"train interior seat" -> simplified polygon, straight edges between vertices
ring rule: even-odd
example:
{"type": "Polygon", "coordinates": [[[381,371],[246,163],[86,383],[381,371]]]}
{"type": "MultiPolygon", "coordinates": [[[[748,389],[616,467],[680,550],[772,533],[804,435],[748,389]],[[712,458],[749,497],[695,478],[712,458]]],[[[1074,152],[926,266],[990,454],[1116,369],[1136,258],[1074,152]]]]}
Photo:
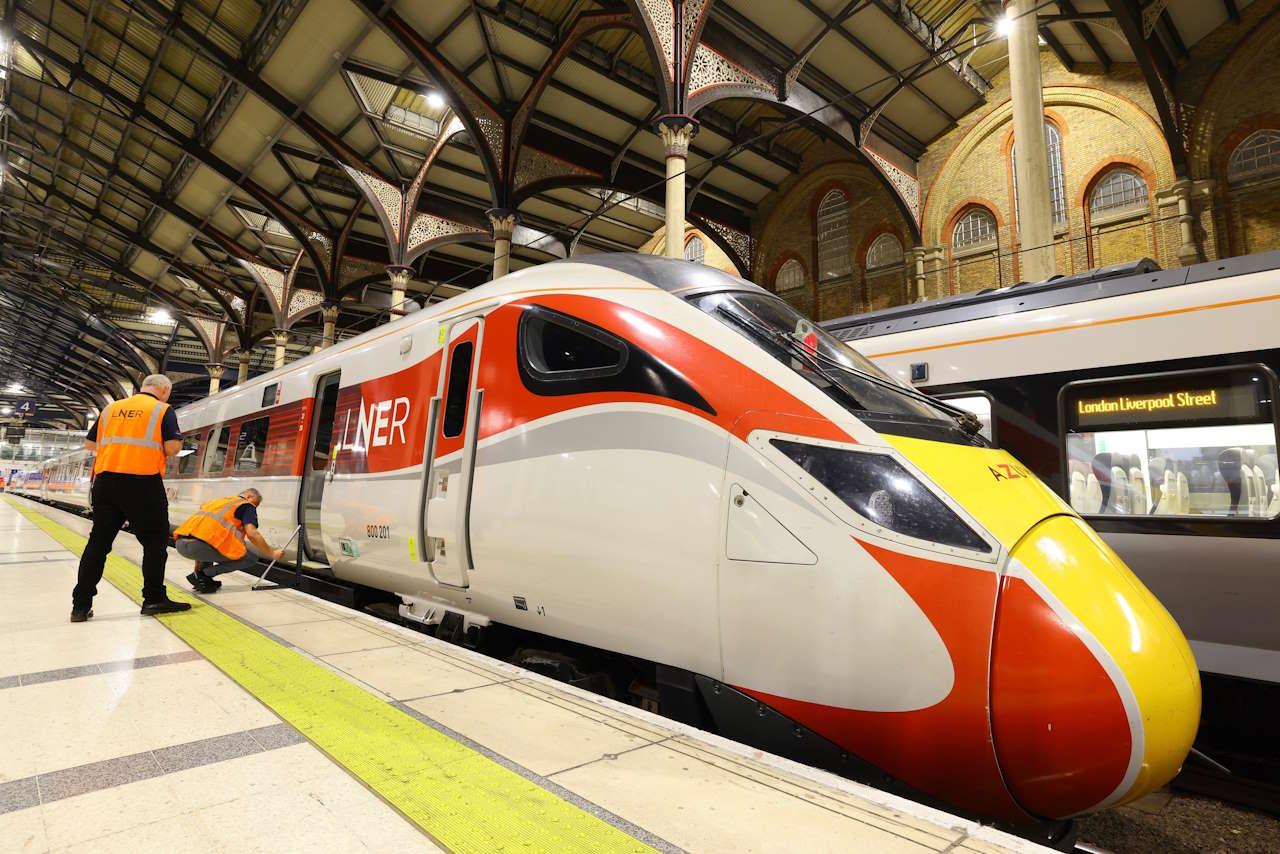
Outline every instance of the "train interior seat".
{"type": "Polygon", "coordinates": [[[1120,514],[1127,514],[1131,512],[1130,503],[1131,496],[1129,486],[1129,479],[1122,466],[1113,465],[1111,472],[1111,493],[1109,507],[1109,512],[1120,514]]]}
{"type": "Polygon", "coordinates": [[[1176,490],[1178,498],[1178,512],[1182,514],[1186,514],[1190,512],[1190,491],[1188,478],[1185,473],[1178,471],[1176,477],[1176,490]]]}
{"type": "Polygon", "coordinates": [[[1091,471],[1086,478],[1086,484],[1083,502],[1083,513],[1096,513],[1101,512],[1104,500],[1102,486],[1095,474],[1091,471]]]}
{"type": "Polygon", "coordinates": [[[1130,500],[1130,511],[1135,514],[1146,515],[1150,509],[1149,492],[1146,479],[1142,471],[1140,458],[1135,453],[1128,456],[1128,472],[1131,495],[1130,500]]]}
{"type": "Polygon", "coordinates": [[[1088,512],[1086,503],[1087,485],[1087,476],[1079,470],[1072,470],[1070,474],[1069,487],[1069,493],[1070,503],[1073,509],[1080,513],[1088,512]]]}
{"type": "Polygon", "coordinates": [[[1276,516],[1280,511],[1280,468],[1275,454],[1264,454],[1259,459],[1259,465],[1262,471],[1264,483],[1267,488],[1268,501],[1264,509],[1264,515],[1268,517],[1276,516]]]}

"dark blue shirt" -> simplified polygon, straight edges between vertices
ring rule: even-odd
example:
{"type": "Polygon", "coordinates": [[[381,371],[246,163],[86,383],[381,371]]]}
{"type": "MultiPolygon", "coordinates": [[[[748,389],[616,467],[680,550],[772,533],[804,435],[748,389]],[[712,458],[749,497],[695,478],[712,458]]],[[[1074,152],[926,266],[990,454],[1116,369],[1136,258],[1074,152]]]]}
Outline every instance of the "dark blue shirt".
{"type": "MultiPolygon", "coordinates": [[[[173,440],[180,440],[182,436],[174,408],[169,406],[163,416],[161,424],[162,440],[166,441],[173,440]]],[[[90,427],[86,436],[87,441],[97,441],[98,424],[96,420],[90,427]]],[[[144,391],[139,393],[154,397],[156,396],[144,391]]]]}
{"type": "Polygon", "coordinates": [[[237,508],[234,515],[245,526],[252,525],[257,527],[259,523],[256,507],[249,503],[245,503],[237,508]]]}

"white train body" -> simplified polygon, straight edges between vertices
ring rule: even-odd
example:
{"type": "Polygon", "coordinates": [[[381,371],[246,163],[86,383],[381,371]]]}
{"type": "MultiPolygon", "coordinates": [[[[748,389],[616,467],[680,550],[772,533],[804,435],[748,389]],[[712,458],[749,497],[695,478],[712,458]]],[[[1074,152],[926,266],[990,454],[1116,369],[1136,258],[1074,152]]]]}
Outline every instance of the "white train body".
{"type": "Polygon", "coordinates": [[[1198,715],[1199,687],[1189,650],[1169,616],[1066,505],[1009,456],[965,435],[948,416],[890,382],[865,378],[870,367],[763,290],[700,265],[622,254],[575,259],[521,271],[181,409],[178,416],[189,447],[165,477],[174,525],[206,501],[253,486],[262,491],[261,528],[277,544],[302,524],[308,556],[342,579],[397,593],[408,617],[438,622],[449,611],[472,626],[500,623],[681,669],[758,704],[919,790],[963,809],[1016,822],[1070,816],[1136,797],[1172,777],[1189,747],[1198,715]]]}

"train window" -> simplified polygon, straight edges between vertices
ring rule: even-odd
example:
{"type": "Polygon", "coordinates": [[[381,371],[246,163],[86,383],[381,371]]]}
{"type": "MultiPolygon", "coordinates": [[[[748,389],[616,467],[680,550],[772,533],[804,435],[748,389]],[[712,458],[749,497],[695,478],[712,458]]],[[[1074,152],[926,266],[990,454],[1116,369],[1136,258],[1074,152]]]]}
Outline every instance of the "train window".
{"type": "Polygon", "coordinates": [[[624,369],[627,359],[627,350],[624,342],[602,329],[569,316],[538,307],[529,307],[521,316],[519,327],[519,348],[521,357],[531,372],[541,380],[563,381],[615,375],[624,369]]]}
{"type": "Polygon", "coordinates": [[[279,383],[272,383],[264,387],[261,403],[262,408],[275,406],[278,400],[279,383]]]}
{"type": "Polygon", "coordinates": [[[892,380],[870,361],[802,316],[791,306],[771,294],[743,292],[723,292],[694,297],[695,305],[756,345],[862,419],[875,418],[888,423],[874,425],[886,433],[900,434],[924,427],[937,428],[928,438],[969,443],[970,437],[955,428],[955,421],[929,399],[892,380]]]}
{"type": "Polygon", "coordinates": [[[452,351],[449,371],[442,430],[443,435],[447,438],[453,438],[461,435],[465,424],[472,360],[474,349],[472,342],[464,341],[457,344],[452,351]]]}
{"type": "Polygon", "coordinates": [[[187,474],[195,471],[197,466],[197,454],[201,441],[201,434],[197,432],[183,437],[181,449],[174,459],[177,459],[177,473],[182,474],[187,474]]]}
{"type": "Polygon", "coordinates": [[[315,438],[312,450],[311,467],[313,471],[320,471],[328,467],[332,448],[334,424],[340,378],[336,373],[324,379],[319,411],[315,425],[315,438]]]}
{"type": "Polygon", "coordinates": [[[1264,365],[1236,368],[1212,369],[1067,384],[1060,398],[1065,433],[1066,479],[1070,503],[1079,513],[1104,515],[1273,518],[1280,514],[1280,479],[1277,474],[1277,433],[1273,403],[1277,379],[1264,365]]]}
{"type": "Polygon", "coordinates": [[[206,450],[203,470],[205,474],[218,473],[222,471],[225,465],[229,444],[231,431],[229,426],[224,426],[217,433],[217,439],[216,443],[212,441],[212,431],[210,438],[210,442],[206,450]]]}
{"type": "Polygon", "coordinates": [[[243,423],[240,428],[236,448],[234,471],[253,471],[262,467],[264,461],[270,417],[262,417],[243,423]]]}

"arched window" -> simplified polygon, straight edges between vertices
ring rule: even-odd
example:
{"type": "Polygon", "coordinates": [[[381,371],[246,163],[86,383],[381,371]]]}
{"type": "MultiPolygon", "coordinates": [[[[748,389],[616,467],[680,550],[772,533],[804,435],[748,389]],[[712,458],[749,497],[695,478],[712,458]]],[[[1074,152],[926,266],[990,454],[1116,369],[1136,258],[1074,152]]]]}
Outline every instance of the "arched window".
{"type": "Polygon", "coordinates": [[[1228,181],[1257,177],[1271,173],[1280,171],[1280,130],[1264,129],[1253,133],[1238,145],[1230,156],[1227,173],[1228,181]]]}
{"type": "Polygon", "coordinates": [[[701,237],[693,236],[689,240],[685,245],[684,250],[684,260],[697,263],[705,263],[705,244],[701,237]]]}
{"type": "Polygon", "coordinates": [[[1136,171],[1128,168],[1117,168],[1107,173],[1094,187],[1089,200],[1089,210],[1091,215],[1113,213],[1147,208],[1149,204],[1148,189],[1146,182],[1136,171]]]}
{"type": "Polygon", "coordinates": [[[983,208],[975,207],[961,217],[955,225],[952,236],[952,250],[962,250],[996,243],[997,228],[995,219],[991,212],[983,208]]]}
{"type": "Polygon", "coordinates": [[[823,282],[848,277],[851,273],[849,226],[849,210],[847,198],[841,190],[831,190],[823,198],[819,206],[817,216],[818,272],[819,281],[823,282]]]}
{"type": "Polygon", "coordinates": [[[794,259],[789,259],[782,264],[776,274],[774,283],[775,291],[780,293],[786,291],[794,290],[805,285],[805,271],[800,262],[794,259]]]}
{"type": "Polygon", "coordinates": [[[870,271],[899,265],[903,262],[904,254],[902,245],[894,235],[889,233],[884,233],[875,239],[868,249],[866,259],[866,269],[870,271]]]}
{"type": "MultiPolygon", "coordinates": [[[[1045,133],[1049,172],[1052,221],[1055,226],[1064,226],[1067,221],[1066,198],[1061,135],[1055,125],[1045,121],[1045,133]]],[[[1016,223],[1018,217],[1017,173],[1015,146],[1010,152],[1013,173],[1014,213],[1016,223]]]]}

